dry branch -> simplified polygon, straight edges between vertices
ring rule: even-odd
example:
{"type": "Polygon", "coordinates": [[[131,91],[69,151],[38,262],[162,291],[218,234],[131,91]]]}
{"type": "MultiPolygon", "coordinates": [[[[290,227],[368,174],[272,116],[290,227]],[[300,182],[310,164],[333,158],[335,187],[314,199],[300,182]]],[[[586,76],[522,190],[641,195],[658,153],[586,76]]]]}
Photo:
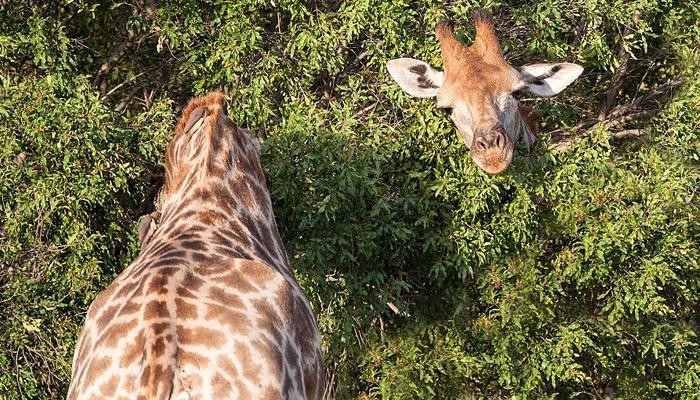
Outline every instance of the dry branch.
{"type": "Polygon", "coordinates": [[[632,137],[640,137],[646,134],[646,133],[647,132],[642,129],[629,129],[613,133],[612,136],[617,139],[620,139],[632,137]]]}
{"type": "MultiPolygon", "coordinates": [[[[617,50],[617,54],[622,60],[618,68],[613,74],[607,91],[599,106],[599,120],[604,120],[614,105],[616,100],[617,94],[628,71],[629,67],[629,61],[631,56],[630,52],[625,49],[625,38],[632,33],[632,29],[628,26],[626,26],[620,37],[620,42],[617,50]]],[[[638,11],[632,18],[633,22],[637,23],[640,19],[641,15],[638,11]]]]}
{"type": "Polygon", "coordinates": [[[651,118],[658,113],[659,98],[667,96],[682,83],[683,79],[675,79],[658,86],[624,104],[618,105],[608,111],[603,119],[589,118],[570,128],[556,130],[551,132],[555,146],[560,150],[564,150],[573,143],[586,136],[591,132],[602,126],[608,129],[615,129],[620,128],[619,132],[612,132],[612,136],[618,139],[643,136],[645,132],[639,128],[621,129],[629,124],[638,124],[651,118]]]}
{"type": "Polygon", "coordinates": [[[134,30],[128,30],[127,37],[112,53],[105,63],[103,63],[98,72],[95,79],[95,84],[99,89],[101,94],[105,94],[106,88],[103,84],[104,79],[114,68],[118,62],[122,59],[129,49],[134,44],[136,36],[134,30]]]}

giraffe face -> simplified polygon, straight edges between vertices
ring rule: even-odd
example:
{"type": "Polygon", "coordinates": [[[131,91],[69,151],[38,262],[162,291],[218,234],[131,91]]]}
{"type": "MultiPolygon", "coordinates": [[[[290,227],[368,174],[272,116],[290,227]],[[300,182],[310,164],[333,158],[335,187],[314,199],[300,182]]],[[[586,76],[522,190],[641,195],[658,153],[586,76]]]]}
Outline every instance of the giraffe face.
{"type": "Polygon", "coordinates": [[[482,11],[475,11],[473,15],[477,33],[474,43],[468,48],[455,38],[452,23],[440,22],[435,31],[440,42],[445,71],[436,70],[423,61],[407,58],[402,58],[389,61],[387,67],[392,77],[408,93],[417,97],[436,97],[438,108],[444,111],[455,124],[464,142],[470,149],[470,154],[476,165],[487,173],[496,174],[503,172],[511,162],[515,142],[522,139],[530,146],[534,141],[534,125],[529,112],[519,105],[519,95],[526,91],[545,97],[557,94],[577,78],[583,70],[579,65],[567,63],[529,65],[516,69],[503,59],[495,33],[491,15],[482,11]]]}

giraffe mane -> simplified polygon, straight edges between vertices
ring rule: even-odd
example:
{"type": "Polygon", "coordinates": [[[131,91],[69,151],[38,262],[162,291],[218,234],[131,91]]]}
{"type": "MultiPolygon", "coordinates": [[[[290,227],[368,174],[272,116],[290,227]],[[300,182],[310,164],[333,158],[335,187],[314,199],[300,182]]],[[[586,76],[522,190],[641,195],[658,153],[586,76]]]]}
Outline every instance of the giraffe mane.
{"type": "Polygon", "coordinates": [[[177,154],[179,150],[175,145],[182,135],[186,135],[188,130],[192,129],[195,121],[189,120],[196,117],[198,121],[204,118],[205,124],[197,129],[212,131],[219,118],[222,113],[225,100],[223,93],[217,91],[202,97],[191,99],[183,111],[183,115],[175,129],[175,133],[166,151],[165,170],[166,177],[165,184],[159,196],[161,202],[176,184],[175,168],[179,168],[177,159],[179,155],[177,154]],[[196,113],[196,110],[200,110],[206,108],[206,113],[196,113]]]}
{"type": "Polygon", "coordinates": [[[176,136],[185,128],[193,111],[202,106],[207,106],[207,108],[214,116],[213,121],[217,120],[218,115],[222,110],[223,106],[225,103],[225,98],[224,94],[218,91],[215,91],[203,97],[191,99],[183,111],[183,114],[176,128],[175,132],[176,136]]]}
{"type": "MultiPolygon", "coordinates": [[[[185,107],[176,128],[171,144],[186,128],[189,129],[188,124],[193,112],[201,107],[206,107],[208,112],[210,124],[216,123],[226,101],[223,93],[218,91],[209,93],[205,96],[191,99],[185,107]]],[[[154,201],[154,211],[150,214],[145,216],[140,227],[139,238],[140,245],[144,246],[148,241],[160,224],[160,219],[164,202],[171,189],[172,182],[170,182],[169,173],[170,163],[167,159],[170,152],[166,152],[166,180],[159,190],[154,201]]]]}

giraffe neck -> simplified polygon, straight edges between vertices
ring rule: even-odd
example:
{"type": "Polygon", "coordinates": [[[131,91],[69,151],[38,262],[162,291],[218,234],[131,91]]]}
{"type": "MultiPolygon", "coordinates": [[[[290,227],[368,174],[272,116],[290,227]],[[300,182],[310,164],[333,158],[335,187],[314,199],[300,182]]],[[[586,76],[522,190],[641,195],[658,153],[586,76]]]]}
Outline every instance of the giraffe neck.
{"type": "Polygon", "coordinates": [[[517,109],[510,113],[503,113],[499,119],[504,128],[505,131],[513,142],[516,143],[521,141],[526,144],[528,148],[535,142],[537,131],[537,122],[538,116],[530,109],[518,103],[517,109]]]}
{"type": "Polygon", "coordinates": [[[174,156],[169,161],[170,170],[159,209],[161,215],[157,230],[153,238],[144,248],[144,252],[158,243],[177,243],[189,252],[194,261],[206,262],[227,257],[259,260],[286,274],[290,274],[289,260],[276,224],[271,202],[259,159],[257,142],[243,130],[239,129],[227,118],[221,118],[215,113],[195,112],[194,115],[183,130],[174,144],[173,152],[195,155],[186,160],[178,159],[174,156]]]}
{"type": "Polygon", "coordinates": [[[269,398],[320,399],[324,386],[320,334],[308,301],[289,269],[289,263],[277,229],[260,162],[257,142],[222,113],[223,95],[215,93],[193,101],[187,106],[166,154],[166,182],[156,204],[157,211],[141,226],[142,250],[137,259],[127,267],[91,305],[77,344],[68,399],[120,398],[127,399],[256,399],[269,398]]]}

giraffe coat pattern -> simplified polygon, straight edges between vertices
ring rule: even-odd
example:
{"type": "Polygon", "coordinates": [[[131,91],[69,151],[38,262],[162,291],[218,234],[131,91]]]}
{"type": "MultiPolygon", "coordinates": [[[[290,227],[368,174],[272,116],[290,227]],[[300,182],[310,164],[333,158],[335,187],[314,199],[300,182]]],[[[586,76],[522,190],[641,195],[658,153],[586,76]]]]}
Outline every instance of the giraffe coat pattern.
{"type": "Polygon", "coordinates": [[[320,399],[324,385],[320,333],[308,301],[292,274],[285,248],[279,235],[259,157],[259,143],[223,113],[224,96],[218,92],[192,101],[186,108],[166,153],[166,182],[157,202],[159,223],[150,222],[142,227],[141,254],[91,304],[76,347],[68,400],[99,399],[320,399]]]}

